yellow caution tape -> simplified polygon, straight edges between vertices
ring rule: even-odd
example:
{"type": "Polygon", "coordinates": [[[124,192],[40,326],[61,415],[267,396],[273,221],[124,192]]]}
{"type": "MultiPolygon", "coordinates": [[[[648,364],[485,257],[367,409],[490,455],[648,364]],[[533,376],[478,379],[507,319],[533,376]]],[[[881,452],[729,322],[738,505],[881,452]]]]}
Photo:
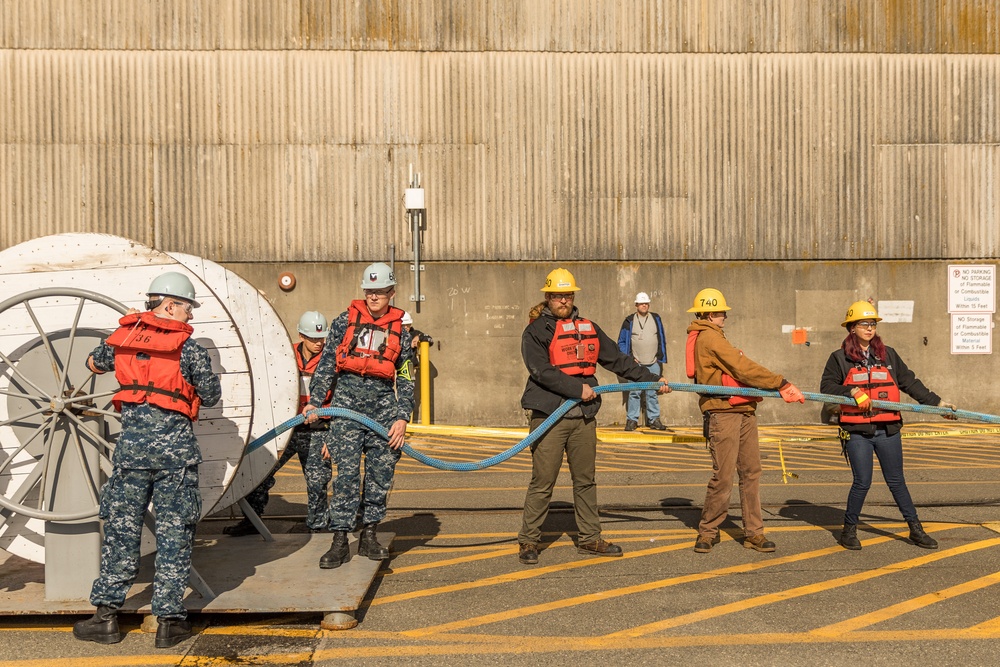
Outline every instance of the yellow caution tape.
{"type": "Polygon", "coordinates": [[[780,439],[778,443],[779,458],[782,472],[782,480],[784,484],[787,484],[789,478],[797,479],[798,475],[787,470],[783,454],[783,450],[780,439]]]}

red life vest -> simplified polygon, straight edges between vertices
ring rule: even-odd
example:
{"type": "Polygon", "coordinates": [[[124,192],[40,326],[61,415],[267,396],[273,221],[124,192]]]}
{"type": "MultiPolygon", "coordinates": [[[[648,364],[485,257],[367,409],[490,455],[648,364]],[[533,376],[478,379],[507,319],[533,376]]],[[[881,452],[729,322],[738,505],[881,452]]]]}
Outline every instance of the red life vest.
{"type": "MultiPolygon", "coordinates": [[[[846,386],[863,388],[872,400],[899,402],[900,394],[898,387],[890,371],[885,367],[878,365],[867,368],[861,365],[857,365],[848,371],[842,384],[846,386]]],[[[845,423],[879,423],[900,421],[901,417],[899,412],[873,409],[869,412],[863,412],[856,406],[842,405],[840,420],[845,423]]]]}
{"type": "Polygon", "coordinates": [[[549,359],[551,364],[568,375],[589,377],[595,375],[600,349],[599,339],[595,325],[589,320],[580,318],[556,321],[555,333],[549,347],[549,359]]]}
{"type": "Polygon", "coordinates": [[[181,375],[180,362],[183,345],[193,331],[189,324],[158,317],[151,312],[123,316],[119,321],[120,327],[105,341],[115,349],[115,375],[121,387],[112,400],[115,409],[120,412],[122,403],[140,404],[145,402],[167,410],[178,412],[196,422],[201,401],[194,387],[181,375]]]}
{"type": "MultiPolygon", "coordinates": [[[[686,343],[686,374],[688,378],[695,379],[695,344],[700,331],[690,331],[686,343]]],[[[754,404],[763,400],[761,397],[730,396],[727,401],[733,406],[748,404],[754,404]]],[[[729,375],[723,372],[722,377],[722,387],[749,387],[739,382],[729,375]]]]}
{"type": "Polygon", "coordinates": [[[349,372],[365,376],[369,375],[394,381],[396,375],[395,364],[401,353],[402,310],[391,305],[377,321],[373,319],[364,300],[353,300],[348,308],[348,325],[344,338],[336,349],[336,367],[338,372],[349,372]]]}
{"type": "MultiPolygon", "coordinates": [[[[300,411],[309,402],[309,389],[312,377],[319,362],[321,354],[316,354],[307,361],[303,360],[302,349],[303,344],[299,343],[293,347],[300,377],[300,384],[299,407],[300,411]]],[[[332,392],[329,391],[322,407],[329,407],[332,392]]]]}

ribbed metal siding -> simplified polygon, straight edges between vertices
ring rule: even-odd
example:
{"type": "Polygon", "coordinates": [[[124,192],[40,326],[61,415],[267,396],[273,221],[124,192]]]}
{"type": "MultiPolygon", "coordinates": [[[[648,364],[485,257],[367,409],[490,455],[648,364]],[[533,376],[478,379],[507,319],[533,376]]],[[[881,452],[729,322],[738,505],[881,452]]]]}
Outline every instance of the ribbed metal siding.
{"type": "Polygon", "coordinates": [[[1000,132],[997,110],[1000,70],[994,58],[975,56],[516,54],[436,54],[265,52],[104,52],[18,51],[2,53],[0,91],[6,111],[0,130],[4,179],[2,240],[8,244],[45,233],[76,230],[104,231],[224,261],[360,260],[385,256],[391,242],[402,252],[411,242],[400,200],[411,162],[423,174],[429,200],[425,255],[437,259],[783,259],[996,256],[996,185],[973,170],[990,168],[1000,132]],[[969,177],[961,180],[945,164],[959,165],[969,177]]]}
{"type": "Polygon", "coordinates": [[[676,53],[812,53],[1000,53],[1000,15],[995,0],[618,0],[359,0],[301,0],[294,2],[231,0],[157,2],[153,0],[0,0],[0,48],[150,50],[285,50],[506,51],[676,53]]]}

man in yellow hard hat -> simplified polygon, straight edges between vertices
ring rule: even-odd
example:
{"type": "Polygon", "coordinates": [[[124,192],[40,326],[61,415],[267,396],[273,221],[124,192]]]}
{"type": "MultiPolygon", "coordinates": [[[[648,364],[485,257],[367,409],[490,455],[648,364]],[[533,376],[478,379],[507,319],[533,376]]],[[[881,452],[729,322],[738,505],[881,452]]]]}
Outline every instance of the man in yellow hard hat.
{"type": "MultiPolygon", "coordinates": [[[[761,468],[755,407],[760,398],[728,397],[702,394],[698,403],[704,417],[704,432],[713,463],[713,476],[709,482],[694,551],[707,554],[719,540],[719,526],[727,518],[734,472],[738,473],[745,547],[762,552],[774,552],[777,546],[764,536],[759,487],[761,468]]],[[[729,342],[723,330],[730,309],[722,293],[718,289],[706,288],[697,293],[693,306],[686,311],[697,316],[687,329],[686,362],[687,376],[698,384],[778,390],[786,402],[805,402],[804,397],[798,389],[783,378],[751,360],[729,342]]]]}
{"type": "Polygon", "coordinates": [[[593,388],[598,384],[594,373],[598,364],[615,374],[633,382],[661,382],[659,394],[670,392],[665,380],[639,365],[631,356],[621,353],[616,343],[594,323],[581,317],[574,303],[578,287],[572,273],[560,267],[549,273],[542,290],[546,304],[537,318],[529,323],[522,336],[522,356],[529,374],[521,401],[522,408],[530,412],[530,426],[533,431],[566,400],[582,399],[532,447],[532,477],[525,499],[522,527],[518,537],[520,563],[537,564],[542,524],[546,518],[553,489],[565,454],[572,478],[579,553],[600,556],[622,556],[621,548],[602,539],[598,512],[595,474],[596,452],[596,418],[601,402],[593,388]]]}

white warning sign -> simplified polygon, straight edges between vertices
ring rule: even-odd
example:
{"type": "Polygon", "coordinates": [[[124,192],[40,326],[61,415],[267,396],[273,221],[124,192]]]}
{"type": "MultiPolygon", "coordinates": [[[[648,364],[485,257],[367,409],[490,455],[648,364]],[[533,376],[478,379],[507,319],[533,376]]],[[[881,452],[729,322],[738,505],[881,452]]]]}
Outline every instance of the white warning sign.
{"type": "Polygon", "coordinates": [[[949,265],[948,298],[948,312],[953,313],[984,312],[990,313],[995,312],[996,295],[995,288],[995,265],[949,265]]]}
{"type": "Polygon", "coordinates": [[[992,354],[992,330],[993,326],[991,313],[956,313],[951,315],[952,331],[951,354],[992,354]]]}

